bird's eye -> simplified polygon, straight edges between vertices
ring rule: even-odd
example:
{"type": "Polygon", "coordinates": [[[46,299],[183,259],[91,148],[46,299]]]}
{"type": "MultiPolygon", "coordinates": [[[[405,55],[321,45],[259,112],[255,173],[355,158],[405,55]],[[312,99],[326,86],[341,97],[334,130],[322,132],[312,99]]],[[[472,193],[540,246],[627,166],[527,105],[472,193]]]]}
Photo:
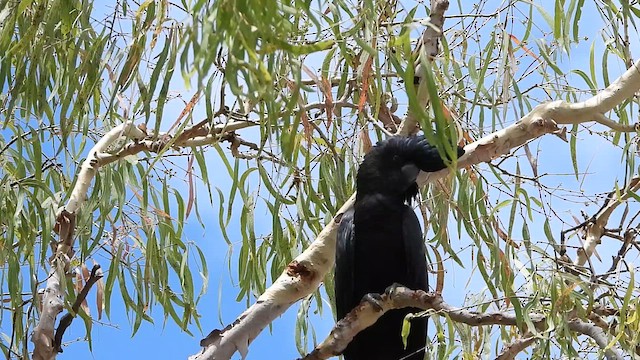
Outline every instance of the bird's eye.
{"type": "Polygon", "coordinates": [[[399,162],[401,161],[401,157],[398,155],[394,155],[392,159],[394,163],[395,162],[399,162]]]}

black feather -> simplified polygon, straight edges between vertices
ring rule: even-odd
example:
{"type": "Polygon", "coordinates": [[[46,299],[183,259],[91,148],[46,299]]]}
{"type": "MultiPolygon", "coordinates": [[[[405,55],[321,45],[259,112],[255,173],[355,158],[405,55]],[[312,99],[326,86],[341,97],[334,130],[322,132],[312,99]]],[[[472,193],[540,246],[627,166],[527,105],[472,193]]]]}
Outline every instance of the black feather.
{"type": "MultiPolygon", "coordinates": [[[[428,290],[424,241],[418,218],[412,208],[405,203],[417,195],[418,189],[415,181],[419,171],[437,171],[446,167],[435,147],[431,146],[421,135],[407,138],[394,137],[379,143],[365,156],[357,175],[357,192],[354,210],[345,214],[339,228],[336,253],[335,288],[337,315],[340,320],[358,304],[366,293],[383,293],[388,286],[397,283],[416,289],[428,290]]],[[[357,335],[344,352],[345,360],[393,360],[416,353],[407,359],[423,359],[426,340],[426,319],[413,319],[407,348],[402,347],[401,330],[406,313],[419,311],[418,309],[402,309],[391,311],[382,316],[375,324],[357,335]]],[[[458,157],[465,153],[463,149],[458,148],[458,157]]]]}

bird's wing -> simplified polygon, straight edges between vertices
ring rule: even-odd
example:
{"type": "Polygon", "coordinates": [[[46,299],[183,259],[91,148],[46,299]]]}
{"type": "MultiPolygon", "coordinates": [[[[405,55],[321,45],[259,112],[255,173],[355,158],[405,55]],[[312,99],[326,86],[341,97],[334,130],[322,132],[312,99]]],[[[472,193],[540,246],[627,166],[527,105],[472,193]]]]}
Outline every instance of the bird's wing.
{"type": "Polygon", "coordinates": [[[335,290],[336,310],[338,320],[344,317],[354,306],[351,302],[353,301],[354,283],[354,252],[355,244],[354,221],[353,223],[354,214],[353,210],[348,210],[342,217],[338,231],[336,249],[336,264],[334,286],[335,290]]]}
{"type": "Polygon", "coordinates": [[[413,209],[409,206],[405,206],[403,212],[403,239],[405,252],[405,256],[407,263],[408,278],[410,283],[404,285],[416,289],[428,290],[428,286],[427,267],[425,253],[425,246],[419,221],[413,209]]]}

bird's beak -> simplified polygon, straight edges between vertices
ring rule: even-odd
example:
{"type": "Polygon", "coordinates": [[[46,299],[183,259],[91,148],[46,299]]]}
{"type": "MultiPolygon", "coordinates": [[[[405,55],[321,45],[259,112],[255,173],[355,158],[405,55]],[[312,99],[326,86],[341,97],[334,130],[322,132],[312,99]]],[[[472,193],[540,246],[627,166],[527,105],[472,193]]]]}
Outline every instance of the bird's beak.
{"type": "Polygon", "coordinates": [[[415,164],[411,163],[401,166],[401,170],[406,179],[408,179],[410,183],[415,182],[420,171],[420,170],[415,164]]]}

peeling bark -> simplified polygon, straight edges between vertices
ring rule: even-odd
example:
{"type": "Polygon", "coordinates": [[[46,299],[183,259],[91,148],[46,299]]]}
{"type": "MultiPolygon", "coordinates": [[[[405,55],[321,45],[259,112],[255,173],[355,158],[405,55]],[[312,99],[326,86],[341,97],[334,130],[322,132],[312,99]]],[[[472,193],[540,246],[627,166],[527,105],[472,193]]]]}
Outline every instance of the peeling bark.
{"type": "Polygon", "coordinates": [[[33,360],[47,360],[56,358],[57,351],[54,345],[54,331],[57,315],[63,310],[64,298],[63,291],[61,287],[61,276],[64,280],[64,272],[65,264],[69,259],[62,259],[58,261],[54,258],[53,264],[42,299],[42,310],[39,321],[33,332],[31,340],[35,345],[33,356],[33,360]]]}

